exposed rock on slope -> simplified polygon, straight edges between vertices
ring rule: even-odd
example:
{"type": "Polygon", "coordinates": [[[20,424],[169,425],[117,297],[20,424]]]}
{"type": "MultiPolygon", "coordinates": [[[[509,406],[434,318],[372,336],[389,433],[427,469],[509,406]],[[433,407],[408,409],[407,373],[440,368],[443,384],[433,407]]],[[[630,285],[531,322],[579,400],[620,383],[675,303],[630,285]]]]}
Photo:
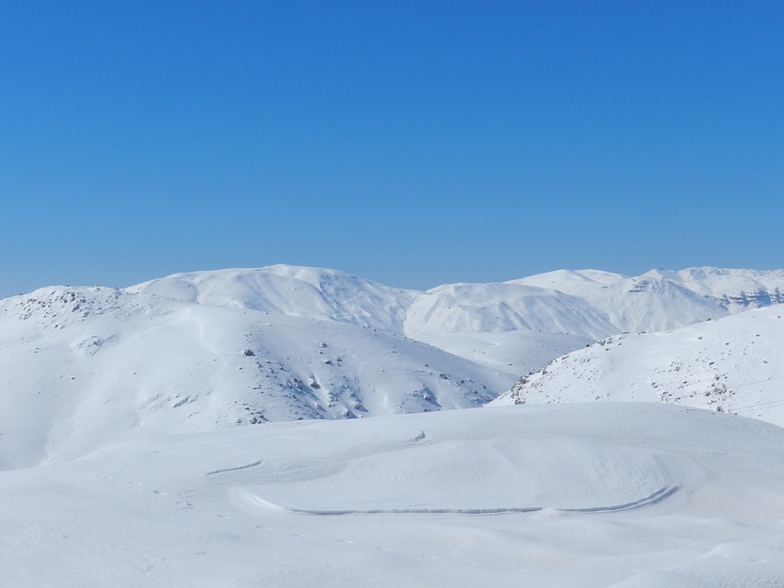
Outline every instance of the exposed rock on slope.
{"type": "Polygon", "coordinates": [[[606,401],[644,401],[680,404],[760,418],[784,427],[784,307],[770,307],[662,333],[613,336],[589,347],[558,358],[541,370],[522,378],[509,393],[503,395],[492,404],[606,401]]]}

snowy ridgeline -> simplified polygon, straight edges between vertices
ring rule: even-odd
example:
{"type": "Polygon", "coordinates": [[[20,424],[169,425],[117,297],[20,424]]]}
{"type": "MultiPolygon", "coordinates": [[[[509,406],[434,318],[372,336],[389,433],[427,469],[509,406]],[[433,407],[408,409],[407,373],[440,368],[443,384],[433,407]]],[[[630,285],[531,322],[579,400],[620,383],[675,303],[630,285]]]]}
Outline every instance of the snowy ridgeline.
{"type": "Polygon", "coordinates": [[[575,335],[595,341],[603,337],[624,332],[660,331],[784,302],[784,270],[765,271],[694,268],[671,273],[657,269],[635,278],[593,270],[552,272],[503,283],[442,285],[425,292],[397,289],[333,270],[278,265],[260,269],[199,272],[175,275],[129,288],[129,292],[147,292],[190,302],[266,311],[273,313],[351,323],[418,338],[449,333],[474,332],[540,331],[575,335]]]}
{"type": "MultiPolygon", "coordinates": [[[[79,456],[138,427],[154,431],[200,431],[286,420],[322,418],[334,419],[481,406],[506,390],[523,374],[539,369],[555,358],[622,331],[655,330],[678,327],[780,302],[784,284],[784,272],[702,269],[671,273],[655,271],[636,278],[594,271],[556,272],[500,284],[458,284],[441,286],[425,292],[396,289],[336,271],[285,266],[251,270],[227,270],[176,275],[125,289],[52,287],[0,301],[0,468],[44,462],[55,455],[79,456]]],[[[731,363],[724,362],[710,390],[699,388],[687,401],[669,381],[650,400],[679,398],[686,404],[707,390],[713,406],[741,409],[724,401],[721,385],[732,391],[731,363]]],[[[540,396],[543,403],[560,399],[549,391],[540,396]]],[[[593,400],[600,392],[587,398],[574,391],[574,399],[593,400]]],[[[743,384],[756,380],[739,373],[743,384]]]]}

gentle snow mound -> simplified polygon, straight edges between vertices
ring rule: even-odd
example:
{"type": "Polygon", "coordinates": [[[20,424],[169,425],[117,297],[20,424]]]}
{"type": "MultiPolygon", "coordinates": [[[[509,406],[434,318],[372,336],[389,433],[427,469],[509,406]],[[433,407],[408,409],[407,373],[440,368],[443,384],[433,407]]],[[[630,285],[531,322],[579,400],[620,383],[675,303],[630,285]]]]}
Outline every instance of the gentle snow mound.
{"type": "Polygon", "coordinates": [[[781,489],[784,485],[784,429],[759,421],[682,407],[635,403],[600,403],[574,405],[503,407],[339,421],[302,421],[184,435],[160,435],[140,427],[125,440],[79,459],[0,474],[0,518],[6,539],[0,566],[6,586],[120,587],[219,586],[354,586],[513,587],[702,586],[779,586],[784,578],[781,489]]]}

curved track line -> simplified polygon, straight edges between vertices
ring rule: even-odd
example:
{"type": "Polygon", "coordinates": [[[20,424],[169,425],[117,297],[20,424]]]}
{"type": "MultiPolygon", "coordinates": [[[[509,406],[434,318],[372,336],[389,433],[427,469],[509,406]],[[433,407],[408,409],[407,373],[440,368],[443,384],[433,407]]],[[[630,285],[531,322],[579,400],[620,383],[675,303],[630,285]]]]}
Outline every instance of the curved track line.
{"type": "MultiPolygon", "coordinates": [[[[268,501],[256,495],[246,494],[246,498],[251,502],[266,509],[298,514],[322,516],[382,514],[449,514],[488,515],[514,513],[528,513],[541,511],[546,509],[542,506],[463,509],[435,508],[406,508],[352,509],[301,509],[285,507],[268,501]]],[[[650,495],[636,501],[618,505],[582,508],[568,508],[554,509],[562,512],[585,513],[597,513],[618,512],[655,504],[664,500],[679,490],[679,486],[661,488],[650,495]]]]}
{"type": "Polygon", "coordinates": [[[208,476],[217,474],[221,473],[237,471],[252,468],[260,465],[263,462],[260,460],[249,464],[242,466],[232,468],[220,469],[214,471],[208,472],[204,475],[208,476]]]}

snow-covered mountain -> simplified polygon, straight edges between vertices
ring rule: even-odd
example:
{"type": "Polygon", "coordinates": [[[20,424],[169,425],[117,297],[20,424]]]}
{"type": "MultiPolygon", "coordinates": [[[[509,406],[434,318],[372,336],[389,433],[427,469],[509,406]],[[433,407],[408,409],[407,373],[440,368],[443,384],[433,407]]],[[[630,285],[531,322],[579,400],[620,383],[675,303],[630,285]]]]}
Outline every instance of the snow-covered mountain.
{"type": "Polygon", "coordinates": [[[262,311],[274,314],[340,322],[377,329],[396,334],[403,334],[407,309],[420,293],[415,291],[397,289],[335,270],[281,265],[255,269],[233,269],[176,274],[127,288],[126,292],[154,294],[184,301],[209,305],[262,311]]]}
{"type": "Polygon", "coordinates": [[[171,431],[192,431],[281,420],[354,417],[479,406],[509,388],[520,375],[542,367],[555,358],[623,330],[658,330],[702,321],[781,301],[784,272],[696,269],[676,273],[652,272],[636,279],[600,271],[556,272],[504,283],[443,285],[425,292],[393,288],[333,270],[274,265],[267,268],[178,274],[124,289],[52,287],[0,301],[0,457],[7,464],[37,463],[58,452],[77,455],[103,443],[97,423],[112,422],[117,435],[137,427],[171,431]]]}
{"type": "Polygon", "coordinates": [[[676,272],[653,270],[636,278],[596,270],[556,271],[502,283],[478,284],[450,284],[423,291],[398,289],[333,270],[278,265],[258,269],[199,272],[175,275],[127,288],[128,292],[157,294],[179,300],[353,324],[424,341],[457,355],[516,376],[542,366],[549,360],[607,336],[627,332],[661,331],[721,317],[784,301],[784,271],[727,270],[712,268],[694,268],[676,272]],[[495,353],[489,353],[488,345],[494,345],[495,353]]]}
{"type": "Polygon", "coordinates": [[[605,334],[662,331],[784,302],[784,270],[763,271],[713,268],[686,268],[681,271],[652,270],[636,277],[631,277],[593,270],[573,271],[560,270],[516,280],[511,283],[553,289],[582,299],[601,312],[616,329],[605,334]]]}
{"type": "Polygon", "coordinates": [[[579,297],[586,297],[612,285],[626,284],[629,290],[634,290],[637,282],[656,282],[667,281],[678,285],[699,295],[709,297],[724,305],[733,312],[741,311],[750,307],[757,307],[784,302],[784,270],[761,271],[742,269],[727,269],[708,267],[701,267],[674,271],[655,269],[636,277],[594,270],[581,270],[577,271],[561,270],[536,275],[509,282],[556,290],[579,297]]]}
{"type": "Polygon", "coordinates": [[[543,369],[521,379],[510,392],[501,396],[493,404],[605,401],[636,401],[674,403],[759,418],[784,426],[784,307],[773,307],[754,310],[719,320],[701,323],[667,332],[609,337],[592,346],[555,359],[543,369]]]}
{"type": "Polygon", "coordinates": [[[43,462],[55,454],[80,455],[101,445],[108,430],[114,437],[138,427],[171,432],[209,430],[277,420],[354,417],[480,406],[508,387],[508,376],[403,336],[355,324],[187,302],[150,294],[103,288],[51,288],[0,301],[0,469],[43,462]]]}
{"type": "Polygon", "coordinates": [[[53,287],[0,301],[0,573],[6,585],[99,588],[107,586],[479,586],[675,587],[780,585],[784,574],[782,428],[731,413],[783,423],[784,313],[781,272],[699,269],[630,278],[598,271],[556,272],[500,284],[452,284],[423,292],[393,288],[332,270],[275,266],[268,268],[180,274],[125,289],[53,287]],[[541,369],[496,402],[526,405],[477,408],[511,387],[520,374],[541,369]],[[673,331],[623,335],[622,331],[669,329],[673,331]]]}
{"type": "Polygon", "coordinates": [[[471,332],[544,331],[554,333],[566,333],[592,339],[600,338],[609,332],[614,332],[615,328],[600,311],[582,299],[557,291],[510,283],[490,284],[456,284],[440,286],[422,294],[409,306],[404,326],[406,334],[413,337],[420,337],[446,333],[471,332]]]}
{"type": "Polygon", "coordinates": [[[676,272],[653,270],[635,278],[593,270],[551,272],[502,283],[442,285],[424,292],[394,288],[334,270],[277,265],[259,269],[210,271],[178,274],[125,289],[129,292],[145,292],[196,303],[240,308],[361,325],[418,339],[451,333],[534,331],[569,334],[594,340],[623,332],[660,331],[784,302],[784,270],[764,271],[693,268],[676,272]]]}

